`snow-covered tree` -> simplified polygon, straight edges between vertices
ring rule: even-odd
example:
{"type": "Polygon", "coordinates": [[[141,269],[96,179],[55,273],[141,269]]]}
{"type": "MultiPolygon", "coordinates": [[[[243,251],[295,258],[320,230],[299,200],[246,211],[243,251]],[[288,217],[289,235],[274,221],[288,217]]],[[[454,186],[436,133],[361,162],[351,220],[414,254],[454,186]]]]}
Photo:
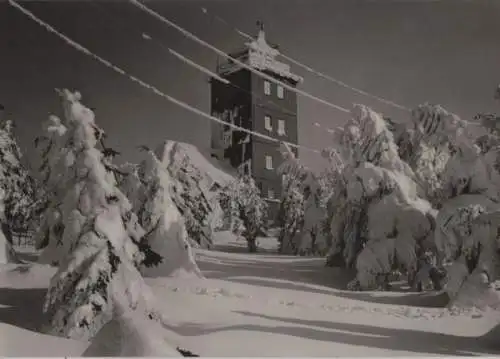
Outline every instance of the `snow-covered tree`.
{"type": "Polygon", "coordinates": [[[321,182],[321,178],[300,163],[287,144],[282,143],[280,148],[284,161],[277,170],[278,174],[282,176],[283,180],[283,193],[280,207],[279,220],[281,229],[280,240],[282,251],[286,248],[291,249],[296,253],[302,255],[313,254],[325,254],[327,249],[327,245],[323,230],[325,213],[324,188],[321,182]]]}
{"type": "MultiPolygon", "coordinates": [[[[494,142],[484,143],[484,136],[477,141],[468,131],[459,128],[449,133],[450,142],[453,149],[452,155],[442,174],[443,183],[441,192],[442,204],[436,220],[435,242],[441,258],[447,266],[447,280],[445,288],[450,297],[452,305],[462,306],[485,305],[485,297],[490,303],[492,289],[488,287],[496,278],[497,272],[496,267],[499,259],[498,252],[498,229],[500,225],[500,205],[500,180],[498,148],[494,142]]],[[[495,132],[494,128],[483,122],[492,136],[495,132]]]]}
{"type": "Polygon", "coordinates": [[[284,160],[277,170],[278,175],[282,177],[282,193],[277,218],[277,224],[280,229],[278,240],[280,244],[279,249],[281,253],[288,254],[298,254],[300,243],[300,234],[304,219],[304,195],[301,183],[307,174],[307,170],[298,160],[287,144],[281,143],[280,150],[284,160]]]}
{"type": "MultiPolygon", "coordinates": [[[[7,238],[3,232],[2,228],[0,228],[0,265],[14,262],[18,262],[17,257],[13,249],[11,241],[7,238]]],[[[3,202],[5,195],[4,190],[0,187],[0,219],[1,223],[5,223],[6,220],[5,215],[5,208],[3,202]]]]}
{"type": "Polygon", "coordinates": [[[144,275],[153,277],[173,275],[182,272],[202,277],[201,272],[196,264],[189,240],[188,234],[184,220],[173,199],[172,195],[175,182],[170,175],[165,163],[170,155],[169,148],[162,144],[155,152],[148,151],[146,160],[140,164],[140,177],[144,187],[142,190],[143,196],[138,212],[139,219],[146,232],[144,240],[150,245],[153,250],[161,256],[161,264],[143,269],[144,275]]]}
{"type": "Polygon", "coordinates": [[[14,134],[14,125],[12,121],[7,119],[2,119],[0,122],[0,187],[3,187],[5,193],[4,202],[5,211],[4,212],[5,220],[3,224],[4,233],[7,237],[11,237],[11,232],[26,232],[29,228],[29,221],[32,216],[31,211],[35,198],[35,184],[28,171],[22,162],[22,155],[14,134]]]}
{"type": "Polygon", "coordinates": [[[447,111],[439,105],[425,104],[419,106],[412,111],[410,126],[399,125],[394,132],[400,155],[403,160],[408,163],[415,173],[415,178],[419,187],[419,192],[429,200],[436,206],[439,206],[441,200],[439,197],[442,184],[442,174],[454,150],[453,142],[455,134],[462,126],[462,121],[455,115],[447,111]]]}
{"type": "Polygon", "coordinates": [[[224,188],[220,194],[220,202],[223,209],[228,215],[230,219],[232,231],[236,233],[241,233],[247,242],[249,252],[257,252],[257,237],[264,234],[267,226],[267,212],[268,206],[265,200],[261,196],[260,191],[256,185],[254,179],[248,175],[242,175],[224,188]]]}
{"type": "MultiPolygon", "coordinates": [[[[214,205],[216,201],[212,199],[208,189],[203,187],[204,179],[200,171],[191,162],[189,157],[178,142],[167,140],[162,145],[164,153],[158,155],[162,162],[162,166],[168,173],[170,181],[169,188],[173,200],[178,210],[184,219],[190,243],[195,247],[209,248],[212,244],[213,231],[217,223],[218,208],[214,205]]],[[[128,164],[120,168],[126,174],[122,179],[120,185],[132,200],[133,203],[144,202],[144,172],[140,166],[128,164]]],[[[141,149],[147,152],[152,151],[146,146],[141,146],[141,149]]],[[[138,210],[138,205],[134,204],[134,209],[138,210]]]]}
{"type": "Polygon", "coordinates": [[[325,255],[327,251],[327,240],[324,234],[323,228],[324,226],[324,218],[326,214],[325,207],[322,197],[322,189],[318,177],[309,171],[302,185],[304,198],[304,215],[303,224],[301,230],[301,237],[299,250],[299,254],[316,254],[325,255]]]}
{"type": "Polygon", "coordinates": [[[140,242],[142,230],[132,212],[130,204],[106,169],[102,152],[97,148],[102,132],[95,123],[93,112],[81,104],[79,94],[65,90],[60,92],[63,104],[66,131],[62,148],[67,149],[61,163],[64,167],[62,179],[66,185],[66,192],[59,197],[61,222],[63,226],[61,256],[55,259],[59,262],[58,271],[51,280],[44,307],[49,322],[47,330],[51,334],[86,340],[90,338],[106,323],[111,319],[113,311],[113,298],[121,297],[127,306],[134,307],[141,303],[147,308],[146,287],[137,268],[151,262],[156,264],[154,253],[144,242],[140,242]]]}
{"type": "Polygon", "coordinates": [[[137,212],[139,209],[143,199],[144,194],[142,193],[143,189],[143,184],[139,175],[139,165],[131,163],[126,163],[119,167],[123,174],[118,180],[118,184],[121,190],[124,194],[129,200],[131,204],[134,211],[137,212]]]}
{"type": "Polygon", "coordinates": [[[35,172],[43,190],[39,197],[36,207],[36,211],[40,217],[38,226],[35,225],[35,237],[37,249],[44,249],[39,260],[42,263],[58,265],[58,259],[63,255],[58,252],[62,249],[62,238],[64,227],[60,210],[60,204],[63,196],[66,190],[66,185],[65,181],[67,168],[66,164],[71,164],[73,160],[72,154],[65,146],[67,128],[58,117],[51,115],[43,127],[43,134],[34,141],[39,155],[40,163],[35,172]]]}
{"type": "Polygon", "coordinates": [[[212,217],[213,209],[210,202],[201,186],[202,178],[200,172],[191,163],[188,157],[178,149],[179,143],[171,141],[167,141],[162,145],[165,153],[161,156],[172,180],[171,190],[174,202],[185,221],[186,229],[190,239],[199,245],[204,248],[210,247],[213,241],[212,236],[212,217]]]}
{"type": "Polygon", "coordinates": [[[299,235],[303,224],[304,212],[304,197],[298,183],[294,182],[295,183],[290,183],[285,187],[284,185],[277,218],[277,224],[280,229],[278,240],[280,244],[279,251],[285,254],[298,254],[299,235]]]}
{"type": "Polygon", "coordinates": [[[340,255],[346,266],[355,266],[357,270],[356,286],[362,289],[375,288],[386,283],[388,275],[394,270],[399,270],[410,275],[417,270],[419,253],[424,252],[431,242],[435,212],[427,201],[418,196],[415,175],[410,167],[400,158],[393,136],[382,116],[364,106],[356,105],[352,112],[352,118],[342,130],[335,133],[335,138],[344,167],[336,194],[339,209],[331,220],[332,242],[329,254],[329,262],[340,255]]]}

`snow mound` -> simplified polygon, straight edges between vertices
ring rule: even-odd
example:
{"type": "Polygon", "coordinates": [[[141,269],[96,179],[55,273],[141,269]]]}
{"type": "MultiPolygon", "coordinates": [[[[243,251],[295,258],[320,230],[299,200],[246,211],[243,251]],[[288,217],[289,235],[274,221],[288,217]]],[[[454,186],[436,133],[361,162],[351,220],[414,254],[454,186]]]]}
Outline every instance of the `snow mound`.
{"type": "Polygon", "coordinates": [[[179,357],[180,353],[172,346],[167,341],[165,329],[156,321],[151,319],[145,318],[142,313],[137,313],[133,310],[121,308],[119,305],[115,305],[116,310],[113,319],[103,326],[93,339],[91,344],[82,355],[84,357],[100,357],[104,356],[123,357],[179,357]]]}

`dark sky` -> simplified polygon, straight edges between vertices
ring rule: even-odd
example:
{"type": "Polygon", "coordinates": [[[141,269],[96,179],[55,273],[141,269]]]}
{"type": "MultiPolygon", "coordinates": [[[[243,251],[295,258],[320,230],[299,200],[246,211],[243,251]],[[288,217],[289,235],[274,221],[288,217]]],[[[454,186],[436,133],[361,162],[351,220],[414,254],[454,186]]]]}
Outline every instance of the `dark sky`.
{"type": "MultiPolygon", "coordinates": [[[[147,2],[152,8],[213,44],[228,52],[242,47],[244,40],[229,28],[201,13],[201,5],[247,32],[255,33],[257,20],[265,21],[267,37],[288,55],[357,87],[411,107],[427,101],[441,104],[464,118],[470,118],[477,112],[498,110],[492,94],[500,79],[500,1],[464,0],[437,1],[275,0],[159,0],[147,2]]],[[[0,0],[0,101],[17,124],[21,145],[28,150],[50,112],[59,114],[59,101],[53,89],[60,86],[79,90],[83,96],[83,102],[96,110],[98,124],[108,132],[111,145],[122,152],[126,160],[136,161],[140,156],[135,147],[142,144],[154,146],[164,139],[174,139],[193,143],[204,149],[209,147],[209,122],[170,103],[78,52],[7,4],[4,0],[0,0]]],[[[143,40],[140,33],[147,32],[175,50],[214,70],[217,56],[123,0],[110,2],[56,1],[22,1],[24,6],[55,27],[98,54],[165,92],[209,112],[209,87],[206,76],[184,64],[156,46],[143,40]]],[[[305,98],[299,97],[299,142],[318,149],[329,145],[329,134],[314,126],[314,121],[330,128],[342,124],[348,116],[305,98]]],[[[348,108],[354,103],[363,103],[399,121],[405,120],[408,114],[320,79],[299,68],[291,67],[305,79],[301,89],[348,108]]],[[[303,159],[316,168],[316,155],[303,153],[303,159]]]]}

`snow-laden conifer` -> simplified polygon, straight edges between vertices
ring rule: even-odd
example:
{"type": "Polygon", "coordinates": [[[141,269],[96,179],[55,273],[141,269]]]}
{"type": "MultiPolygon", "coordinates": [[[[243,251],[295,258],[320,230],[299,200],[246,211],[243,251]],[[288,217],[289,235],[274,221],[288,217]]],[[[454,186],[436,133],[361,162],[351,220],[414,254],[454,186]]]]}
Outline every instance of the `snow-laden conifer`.
{"type": "Polygon", "coordinates": [[[264,234],[267,228],[267,212],[268,206],[265,200],[261,196],[260,191],[252,177],[248,175],[242,175],[223,188],[220,194],[220,202],[222,207],[227,214],[231,225],[232,231],[241,235],[247,242],[249,252],[257,252],[257,237],[264,234]]]}
{"type": "Polygon", "coordinates": [[[335,137],[344,165],[341,182],[342,186],[338,191],[339,210],[331,221],[332,241],[329,257],[330,261],[338,255],[342,255],[345,265],[357,267],[356,285],[363,289],[376,288],[383,285],[390,273],[396,269],[410,274],[417,270],[417,263],[420,252],[424,252],[431,245],[435,213],[429,202],[418,196],[418,189],[415,175],[409,165],[401,160],[392,134],[383,118],[365,106],[357,105],[352,112],[352,118],[341,131],[336,132],[335,137]]]}
{"type": "Polygon", "coordinates": [[[139,207],[138,212],[139,219],[146,233],[144,239],[154,252],[160,256],[161,262],[157,265],[151,266],[142,270],[145,276],[156,277],[176,275],[182,272],[203,277],[196,263],[189,240],[188,234],[184,220],[172,197],[174,182],[165,165],[166,158],[169,154],[168,148],[164,148],[163,143],[155,152],[147,150],[147,158],[140,164],[140,177],[144,187],[142,190],[143,200],[139,207]]]}
{"type": "MultiPolygon", "coordinates": [[[[500,205],[500,180],[498,148],[494,142],[482,143],[483,137],[479,141],[470,135],[469,131],[460,128],[449,134],[453,152],[442,174],[441,206],[436,221],[435,242],[441,258],[446,266],[447,272],[446,290],[451,300],[451,305],[460,306],[498,306],[498,295],[496,301],[490,284],[497,278],[498,252],[498,229],[500,225],[500,205]]],[[[494,128],[489,128],[490,134],[494,134],[494,128]]],[[[488,124],[483,122],[486,128],[488,124]]]]}
{"type": "Polygon", "coordinates": [[[51,280],[44,307],[48,320],[47,331],[52,334],[84,340],[91,338],[101,327],[111,319],[113,311],[112,297],[117,296],[123,299],[127,306],[134,307],[140,304],[147,309],[149,299],[147,289],[137,268],[155,257],[149,247],[140,241],[142,231],[132,213],[130,204],[124,195],[120,192],[105,166],[103,155],[97,148],[102,132],[94,122],[94,113],[79,102],[80,96],[64,89],[61,93],[67,129],[64,147],[68,150],[63,163],[65,167],[63,172],[67,191],[60,196],[60,215],[64,228],[62,236],[62,255],[57,259],[59,263],[58,271],[51,280]]]}

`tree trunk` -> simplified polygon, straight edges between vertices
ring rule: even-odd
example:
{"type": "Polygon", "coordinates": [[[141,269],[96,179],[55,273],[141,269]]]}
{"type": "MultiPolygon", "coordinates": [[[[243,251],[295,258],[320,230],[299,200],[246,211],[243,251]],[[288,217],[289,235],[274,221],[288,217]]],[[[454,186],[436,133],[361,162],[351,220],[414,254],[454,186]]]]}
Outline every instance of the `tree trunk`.
{"type": "Polygon", "coordinates": [[[256,253],[257,251],[257,247],[256,238],[247,238],[247,243],[249,252],[252,253],[256,253]]]}

